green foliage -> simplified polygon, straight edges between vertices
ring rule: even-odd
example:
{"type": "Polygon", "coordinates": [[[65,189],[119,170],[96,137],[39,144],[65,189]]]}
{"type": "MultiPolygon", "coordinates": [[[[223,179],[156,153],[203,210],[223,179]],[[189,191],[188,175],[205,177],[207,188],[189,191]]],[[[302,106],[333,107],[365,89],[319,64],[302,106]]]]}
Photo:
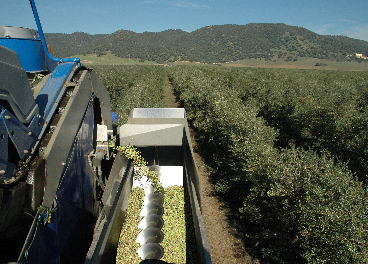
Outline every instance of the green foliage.
{"type": "MultiPolygon", "coordinates": [[[[164,221],[164,225],[162,231],[164,234],[164,239],[161,244],[166,251],[162,259],[160,260],[170,263],[192,263],[190,259],[186,260],[186,255],[187,250],[186,241],[186,233],[187,229],[185,220],[185,209],[184,190],[183,186],[170,186],[165,189],[164,204],[164,208],[165,212],[162,217],[164,221]]],[[[195,240],[195,237],[190,238],[195,240]]]]}
{"type": "MultiPolygon", "coordinates": [[[[164,223],[162,230],[164,234],[164,239],[161,244],[165,251],[162,261],[169,263],[197,263],[197,258],[196,253],[192,254],[193,249],[187,247],[187,239],[195,241],[194,226],[187,226],[186,212],[189,201],[185,202],[185,189],[181,186],[170,186],[164,189],[165,196],[164,199],[164,208],[165,212],[162,216],[164,223]]],[[[140,263],[141,259],[136,252],[140,246],[136,241],[136,239],[140,231],[138,225],[141,219],[140,214],[143,204],[145,194],[143,188],[137,187],[133,187],[129,199],[127,213],[120,235],[117,251],[116,263],[140,263]]]]}
{"type": "Polygon", "coordinates": [[[143,205],[144,197],[144,192],[143,188],[137,187],[133,187],[131,190],[130,199],[129,197],[127,213],[120,235],[119,242],[117,249],[116,263],[139,263],[141,260],[139,256],[136,252],[140,246],[136,241],[138,235],[140,231],[138,228],[139,221],[141,220],[140,213],[143,205]]]}
{"type": "Polygon", "coordinates": [[[48,208],[42,205],[41,204],[38,208],[38,212],[39,212],[41,216],[46,215],[44,221],[44,223],[42,224],[46,225],[46,224],[51,222],[52,214],[52,213],[56,211],[56,208],[48,208]]]}
{"type": "Polygon", "coordinates": [[[335,72],[269,70],[263,69],[235,69],[212,67],[174,67],[168,69],[169,77],[185,106],[188,118],[198,134],[200,144],[210,155],[216,190],[228,201],[233,215],[237,217],[247,242],[251,243],[253,252],[264,260],[274,263],[360,263],[367,260],[367,211],[365,207],[367,197],[361,182],[357,181],[345,165],[338,162],[342,155],[336,155],[338,159],[331,158],[327,151],[353,149],[358,161],[365,163],[367,158],[357,150],[366,147],[364,134],[365,102],[362,98],[367,98],[359,91],[366,86],[367,80],[358,74],[342,73],[340,77],[335,72]],[[308,150],[291,147],[296,145],[308,150]],[[357,130],[356,121],[362,130],[357,130]]]}
{"type": "Polygon", "coordinates": [[[233,178],[225,179],[235,185],[241,182],[246,183],[246,179],[239,176],[247,170],[246,159],[255,159],[272,150],[274,139],[275,141],[276,131],[269,127],[265,126],[263,118],[257,118],[258,108],[251,102],[245,106],[239,98],[238,99],[236,90],[229,87],[225,87],[221,86],[221,80],[214,75],[210,76],[205,72],[205,68],[199,68],[193,67],[191,71],[187,71],[187,67],[175,67],[174,71],[169,74],[174,87],[180,94],[180,99],[184,101],[184,106],[187,112],[187,116],[197,130],[200,142],[206,142],[206,148],[211,152],[214,165],[220,171],[227,171],[228,176],[232,176],[230,172],[234,172],[233,178]]]}
{"type": "Polygon", "coordinates": [[[258,232],[249,232],[249,238],[262,246],[263,257],[279,263],[301,262],[312,263],[363,263],[368,257],[367,245],[368,239],[367,228],[368,222],[366,205],[367,198],[361,183],[353,178],[351,173],[342,165],[337,164],[325,154],[319,156],[312,152],[294,149],[289,149],[281,152],[277,162],[265,172],[263,167],[253,171],[261,171],[253,175],[253,185],[249,194],[244,200],[244,206],[241,210],[244,219],[248,220],[258,232]]]}
{"type": "Polygon", "coordinates": [[[130,111],[134,108],[151,108],[163,107],[162,94],[164,83],[165,72],[163,66],[105,66],[95,66],[93,67],[101,80],[108,90],[110,94],[112,107],[119,117],[118,125],[126,124],[130,111]]]}
{"type": "MultiPolygon", "coordinates": [[[[155,187],[156,192],[160,191],[164,197],[164,203],[165,213],[163,216],[164,224],[162,231],[165,237],[162,246],[167,250],[162,260],[170,262],[181,263],[185,263],[187,256],[191,262],[196,256],[187,253],[186,242],[187,239],[186,234],[190,235],[194,234],[193,230],[189,230],[186,226],[185,204],[190,204],[185,201],[184,192],[184,187],[180,186],[170,186],[164,189],[159,179],[156,171],[149,171],[146,162],[135,147],[131,146],[117,146],[116,149],[122,153],[125,158],[132,160],[135,170],[134,177],[147,177],[155,187]]],[[[138,247],[135,241],[138,234],[138,224],[141,219],[140,212],[142,208],[144,193],[142,188],[136,187],[131,189],[131,194],[128,203],[127,215],[120,236],[117,254],[117,263],[138,263],[139,258],[136,252],[138,247]]],[[[190,239],[195,239],[195,237],[190,237],[190,239]]],[[[190,249],[188,252],[192,252],[190,249]]]]}
{"type": "Polygon", "coordinates": [[[237,87],[241,97],[245,102],[250,98],[256,99],[260,107],[259,115],[265,118],[268,124],[280,131],[277,146],[284,148],[292,145],[317,151],[328,150],[338,159],[348,163],[349,168],[356,173],[362,181],[366,181],[366,176],[368,172],[368,165],[366,161],[367,129],[368,119],[367,102],[364,98],[367,93],[368,83],[368,74],[359,72],[312,71],[302,70],[259,69],[245,70],[240,69],[234,72],[232,85],[237,87]]]}
{"type": "Polygon", "coordinates": [[[143,177],[147,177],[147,178],[151,183],[154,187],[155,192],[156,191],[161,191],[162,189],[162,185],[159,179],[157,171],[150,171],[148,167],[148,164],[141,155],[141,153],[133,146],[130,145],[126,146],[116,146],[115,148],[116,150],[121,152],[123,156],[127,159],[132,160],[134,166],[135,172],[134,176],[139,180],[143,177]]]}

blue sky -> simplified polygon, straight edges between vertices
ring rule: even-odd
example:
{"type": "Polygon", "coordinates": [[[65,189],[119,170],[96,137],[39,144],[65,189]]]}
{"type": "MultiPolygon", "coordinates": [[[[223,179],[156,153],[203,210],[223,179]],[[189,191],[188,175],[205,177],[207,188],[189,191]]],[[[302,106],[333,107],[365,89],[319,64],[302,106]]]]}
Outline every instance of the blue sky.
{"type": "MultiPolygon", "coordinates": [[[[289,25],[303,27],[319,34],[332,35],[342,35],[368,41],[368,0],[239,0],[76,0],[35,0],[44,32],[49,33],[62,33],[85,32],[91,34],[105,33],[109,34],[121,29],[130,30],[138,33],[146,31],[159,32],[168,29],[180,29],[190,32],[205,26],[229,24],[235,24],[244,25],[250,23],[284,23],[289,25]]],[[[36,28],[32,12],[28,0],[1,0],[0,19],[0,25],[17,26],[36,28]]]]}

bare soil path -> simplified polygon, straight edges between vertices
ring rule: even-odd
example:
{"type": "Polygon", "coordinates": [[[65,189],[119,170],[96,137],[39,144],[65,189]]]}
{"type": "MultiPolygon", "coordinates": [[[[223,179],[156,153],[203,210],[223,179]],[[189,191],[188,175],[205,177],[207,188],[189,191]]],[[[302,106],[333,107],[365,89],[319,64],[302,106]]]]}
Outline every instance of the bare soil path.
{"type": "MultiPolygon", "coordinates": [[[[198,170],[200,182],[200,191],[202,203],[202,214],[204,221],[207,239],[209,245],[212,262],[214,264],[237,264],[258,263],[257,261],[253,261],[244,248],[241,240],[235,235],[237,234],[236,229],[230,226],[227,220],[227,211],[224,205],[215,194],[214,188],[209,181],[209,173],[201,155],[200,155],[195,141],[193,131],[191,131],[194,154],[198,170]]],[[[166,107],[173,108],[180,107],[180,103],[175,96],[173,88],[167,76],[166,77],[163,95],[163,100],[166,107]]]]}

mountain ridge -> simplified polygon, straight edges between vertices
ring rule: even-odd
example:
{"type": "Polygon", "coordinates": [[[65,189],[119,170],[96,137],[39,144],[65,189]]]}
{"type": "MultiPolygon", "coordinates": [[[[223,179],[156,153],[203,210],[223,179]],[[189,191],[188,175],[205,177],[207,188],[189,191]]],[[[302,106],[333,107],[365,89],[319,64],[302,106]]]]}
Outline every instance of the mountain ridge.
{"type": "Polygon", "coordinates": [[[92,35],[81,32],[76,32],[71,34],[53,33],[45,34],[47,42],[52,48],[54,54],[62,57],[89,53],[102,54],[109,51],[122,58],[136,58],[147,60],[156,61],[160,63],[180,60],[210,63],[220,63],[250,58],[263,58],[271,61],[274,57],[295,60],[299,57],[307,57],[331,59],[339,61],[354,60],[364,60],[355,57],[356,53],[368,55],[368,42],[343,36],[336,36],[320,35],[304,28],[278,23],[253,23],[245,25],[222,25],[206,26],[192,32],[188,32],[178,29],[170,29],[159,32],[150,32],[136,33],[132,31],[122,29],[111,34],[102,34],[92,35]]]}

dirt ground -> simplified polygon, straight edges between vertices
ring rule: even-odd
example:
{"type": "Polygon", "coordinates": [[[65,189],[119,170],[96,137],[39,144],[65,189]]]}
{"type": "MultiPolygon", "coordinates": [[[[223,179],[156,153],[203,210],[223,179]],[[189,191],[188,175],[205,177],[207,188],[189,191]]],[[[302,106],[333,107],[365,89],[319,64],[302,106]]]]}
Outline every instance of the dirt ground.
{"type": "MultiPolygon", "coordinates": [[[[195,158],[198,169],[200,184],[200,188],[202,203],[202,214],[204,221],[206,234],[211,256],[212,264],[236,264],[259,263],[251,258],[244,248],[241,240],[236,236],[237,232],[236,229],[230,226],[227,220],[227,211],[223,204],[215,194],[214,188],[209,181],[209,173],[203,159],[197,150],[193,132],[191,132],[191,135],[195,158]]],[[[163,100],[165,103],[166,107],[170,107],[175,108],[180,106],[179,102],[177,101],[172,87],[167,77],[163,94],[163,100]]]]}

